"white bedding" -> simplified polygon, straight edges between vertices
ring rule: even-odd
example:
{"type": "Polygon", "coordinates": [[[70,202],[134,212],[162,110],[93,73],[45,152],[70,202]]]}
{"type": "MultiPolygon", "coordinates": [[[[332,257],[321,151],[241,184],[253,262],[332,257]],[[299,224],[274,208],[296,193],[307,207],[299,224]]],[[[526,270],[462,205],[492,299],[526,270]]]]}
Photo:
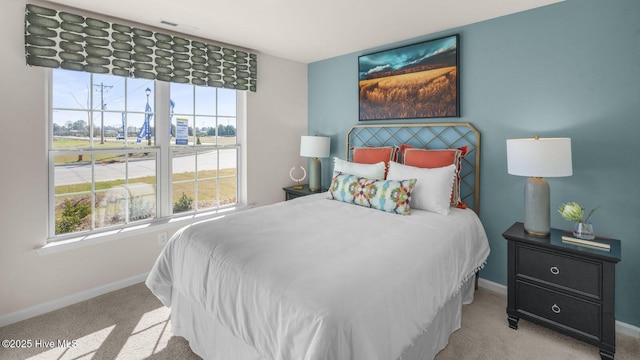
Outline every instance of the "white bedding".
{"type": "Polygon", "coordinates": [[[414,209],[411,216],[402,216],[327,199],[327,194],[318,194],[251,210],[223,218],[185,227],[173,236],[158,259],[147,281],[148,288],[168,307],[172,305],[172,291],[177,292],[211,313],[235,336],[269,359],[296,360],[334,359],[391,360],[399,358],[403,352],[427,327],[444,303],[458,292],[462,283],[484,263],[489,253],[488,241],[482,226],[474,211],[453,209],[449,217],[414,209]]]}

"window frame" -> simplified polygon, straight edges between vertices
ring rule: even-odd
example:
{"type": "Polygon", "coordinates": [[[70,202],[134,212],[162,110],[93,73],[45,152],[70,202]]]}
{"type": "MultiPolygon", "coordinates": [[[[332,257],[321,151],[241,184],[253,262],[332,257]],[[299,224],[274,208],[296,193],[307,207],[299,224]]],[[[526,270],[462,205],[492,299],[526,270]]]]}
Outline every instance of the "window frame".
{"type": "MultiPolygon", "coordinates": [[[[47,69],[46,83],[47,99],[46,146],[45,151],[48,164],[48,210],[47,243],[54,245],[70,240],[80,240],[117,234],[141,228],[170,223],[175,221],[196,218],[200,219],[214,216],[219,213],[245,207],[244,190],[242,186],[246,183],[243,161],[246,155],[246,146],[242,145],[246,137],[245,131],[246,119],[245,113],[246,103],[246,91],[227,89],[236,92],[236,144],[219,145],[217,141],[215,145],[206,145],[207,149],[223,150],[233,148],[236,152],[236,200],[234,204],[219,205],[204,209],[199,209],[173,214],[172,190],[172,159],[171,152],[178,146],[185,146],[196,152],[195,145],[172,145],[169,136],[155,136],[159,134],[169,134],[170,104],[170,83],[152,79],[155,88],[153,94],[155,105],[153,109],[154,123],[153,144],[134,148],[136,152],[146,151],[155,154],[156,171],[155,176],[155,191],[156,210],[154,218],[127,223],[60,234],[56,234],[55,158],[61,154],[74,152],[89,155],[103,152],[114,153],[131,152],[132,148],[125,146],[107,149],[99,148],[83,149],[57,149],[53,147],[53,111],[53,72],[59,69],[47,69]]],[[[95,224],[95,207],[96,183],[94,178],[91,183],[92,215],[92,228],[95,224]]],[[[91,157],[92,169],[95,165],[95,158],[91,157]]],[[[219,180],[219,162],[217,162],[217,177],[219,180]]],[[[219,188],[215,199],[220,200],[219,188]]],[[[137,113],[137,111],[129,111],[126,113],[137,113]]],[[[126,128],[130,127],[127,120],[126,128]]]]}

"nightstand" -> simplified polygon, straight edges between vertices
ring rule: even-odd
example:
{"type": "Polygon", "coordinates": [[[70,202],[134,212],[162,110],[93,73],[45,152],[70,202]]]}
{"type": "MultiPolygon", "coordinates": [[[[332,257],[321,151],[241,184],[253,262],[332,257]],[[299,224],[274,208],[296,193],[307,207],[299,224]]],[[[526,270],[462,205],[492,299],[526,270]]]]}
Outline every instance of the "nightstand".
{"type": "MultiPolygon", "coordinates": [[[[305,196],[313,194],[317,194],[321,192],[320,191],[316,192],[312,192],[307,184],[304,184],[302,189],[300,190],[294,189],[294,187],[293,186],[282,188],[285,192],[285,200],[291,200],[298,197],[305,196]]],[[[322,192],[326,191],[326,189],[323,189],[322,192]]]]}
{"type": "Polygon", "coordinates": [[[549,236],[534,236],[525,232],[523,223],[517,222],[502,234],[508,242],[508,305],[507,310],[509,326],[515,330],[521,318],[555,330],[599,347],[601,359],[614,359],[615,347],[615,317],[614,313],[615,279],[615,264],[621,260],[621,245],[619,240],[611,239],[604,241],[610,245],[610,251],[575,245],[563,242],[562,236],[571,236],[571,233],[552,228],[549,236]]]}

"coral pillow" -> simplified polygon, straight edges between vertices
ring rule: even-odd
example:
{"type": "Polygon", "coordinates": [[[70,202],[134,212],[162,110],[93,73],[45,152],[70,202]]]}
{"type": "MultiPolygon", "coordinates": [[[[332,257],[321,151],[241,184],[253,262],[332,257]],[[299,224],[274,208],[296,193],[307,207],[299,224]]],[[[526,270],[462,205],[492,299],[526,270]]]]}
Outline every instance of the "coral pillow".
{"type": "Polygon", "coordinates": [[[456,181],[453,187],[450,201],[451,205],[461,208],[467,208],[466,204],[460,200],[460,173],[462,164],[461,159],[468,153],[468,146],[464,146],[456,149],[429,149],[405,148],[402,155],[403,159],[403,164],[423,168],[435,168],[447,166],[453,164],[456,166],[456,181]]]}
{"type": "Polygon", "coordinates": [[[354,163],[371,164],[380,162],[384,162],[386,167],[385,176],[388,169],[390,161],[398,161],[399,148],[395,146],[390,146],[386,147],[356,147],[352,148],[353,154],[352,158],[354,163]]]}
{"type": "Polygon", "coordinates": [[[376,180],[338,172],[334,172],[331,186],[329,190],[331,199],[377,209],[387,212],[404,215],[410,215],[410,207],[411,195],[417,179],[401,180],[376,180]]]}

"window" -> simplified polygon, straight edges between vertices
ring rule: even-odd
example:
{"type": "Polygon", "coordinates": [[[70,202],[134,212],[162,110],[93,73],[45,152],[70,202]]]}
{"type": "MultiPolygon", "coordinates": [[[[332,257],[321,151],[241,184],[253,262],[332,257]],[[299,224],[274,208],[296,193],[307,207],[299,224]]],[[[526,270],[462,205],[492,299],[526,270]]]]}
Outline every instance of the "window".
{"type": "Polygon", "coordinates": [[[52,241],[97,231],[115,229],[173,216],[205,211],[236,204],[238,200],[238,160],[240,145],[237,139],[239,130],[236,112],[238,100],[244,99],[235,90],[198,86],[57,69],[52,69],[49,150],[50,178],[49,235],[52,241]]]}
{"type": "Polygon", "coordinates": [[[236,92],[214,87],[197,87],[192,85],[171,83],[170,88],[171,98],[181,98],[182,102],[171,102],[177,127],[181,125],[183,135],[176,129],[176,137],[171,147],[173,212],[176,213],[188,210],[188,205],[197,210],[237,203],[237,165],[238,151],[236,137],[236,92]],[[187,146],[181,145],[185,143],[191,144],[187,146]]]}

